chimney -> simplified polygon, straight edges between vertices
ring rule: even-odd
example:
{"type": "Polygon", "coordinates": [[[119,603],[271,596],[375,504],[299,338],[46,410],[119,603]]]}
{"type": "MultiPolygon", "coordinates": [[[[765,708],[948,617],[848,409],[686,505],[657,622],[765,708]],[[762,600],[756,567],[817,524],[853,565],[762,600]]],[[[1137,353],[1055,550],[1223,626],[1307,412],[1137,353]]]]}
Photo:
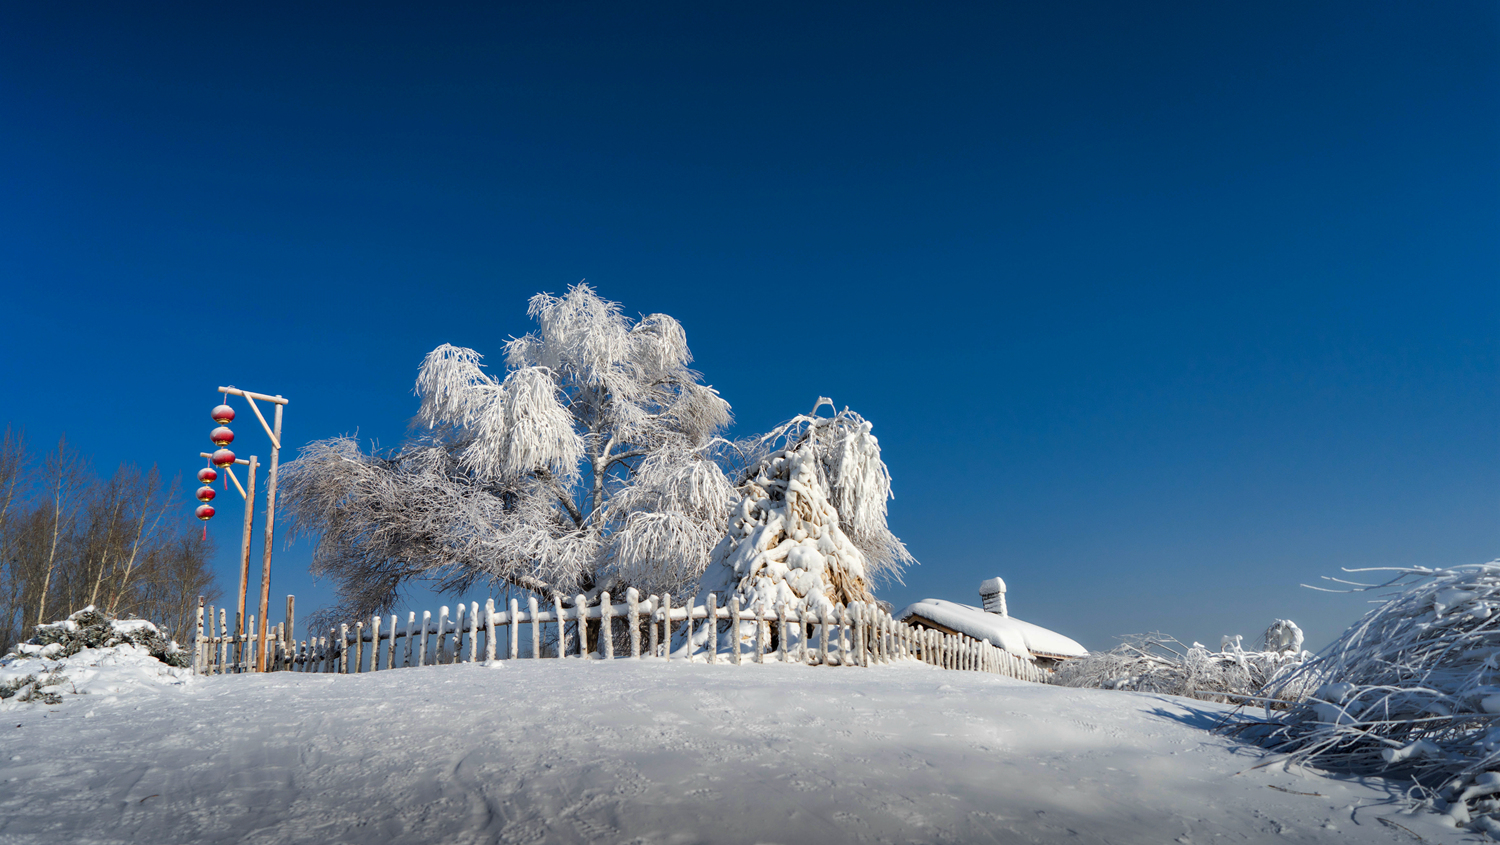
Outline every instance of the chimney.
{"type": "Polygon", "coordinates": [[[999,576],[982,582],[979,588],[984,610],[1002,616],[1008,616],[1005,596],[1006,592],[1005,582],[999,576]]]}

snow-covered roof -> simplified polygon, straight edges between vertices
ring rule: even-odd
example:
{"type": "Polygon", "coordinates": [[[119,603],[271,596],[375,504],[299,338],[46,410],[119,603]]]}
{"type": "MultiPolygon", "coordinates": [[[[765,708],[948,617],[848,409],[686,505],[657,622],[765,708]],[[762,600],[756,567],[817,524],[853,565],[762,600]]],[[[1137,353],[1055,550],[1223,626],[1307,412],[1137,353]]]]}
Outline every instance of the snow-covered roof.
{"type": "Polygon", "coordinates": [[[924,599],[909,606],[900,613],[898,618],[905,620],[913,616],[919,616],[933,623],[977,639],[985,639],[1022,659],[1031,659],[1035,656],[1054,657],[1081,657],[1089,652],[1074,640],[1055,632],[1010,616],[1004,616],[974,607],[939,599],[924,599]]]}

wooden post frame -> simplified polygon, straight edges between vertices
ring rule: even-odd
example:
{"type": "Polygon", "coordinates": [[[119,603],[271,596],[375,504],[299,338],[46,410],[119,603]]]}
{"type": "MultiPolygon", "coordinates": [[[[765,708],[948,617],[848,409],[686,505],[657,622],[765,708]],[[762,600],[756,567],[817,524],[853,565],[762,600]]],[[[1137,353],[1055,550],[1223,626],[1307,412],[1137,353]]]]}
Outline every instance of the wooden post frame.
{"type": "MultiPolygon", "coordinates": [[[[268,469],[266,504],[265,534],[259,615],[263,621],[260,627],[255,671],[266,671],[266,644],[269,625],[265,623],[269,609],[270,570],[273,550],[277,479],[282,433],[283,407],[289,403],[286,398],[242,390],[231,386],[220,386],[217,391],[226,395],[236,395],[245,398],[271,440],[272,448],[268,469]],[[274,405],[274,424],[268,424],[256,401],[267,401],[274,405]]],[[[246,532],[250,531],[248,514],[246,532]]],[[[247,494],[247,510],[251,498],[247,494]]]]}

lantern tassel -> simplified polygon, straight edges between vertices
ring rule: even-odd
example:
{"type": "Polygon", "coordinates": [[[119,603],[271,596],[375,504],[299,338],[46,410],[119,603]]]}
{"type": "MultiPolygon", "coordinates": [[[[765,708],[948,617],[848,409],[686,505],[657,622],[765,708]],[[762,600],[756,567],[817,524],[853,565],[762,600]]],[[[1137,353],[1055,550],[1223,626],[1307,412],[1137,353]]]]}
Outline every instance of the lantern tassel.
{"type": "Polygon", "coordinates": [[[206,523],[203,527],[201,541],[206,543],[206,523]]]}

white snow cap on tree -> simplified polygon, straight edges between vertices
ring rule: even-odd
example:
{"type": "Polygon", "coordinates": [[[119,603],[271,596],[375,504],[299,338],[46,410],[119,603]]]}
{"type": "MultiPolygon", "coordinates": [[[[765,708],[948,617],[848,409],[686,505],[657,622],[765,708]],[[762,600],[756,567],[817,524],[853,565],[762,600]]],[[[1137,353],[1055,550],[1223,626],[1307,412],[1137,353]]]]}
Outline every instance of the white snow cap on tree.
{"type": "Polygon", "coordinates": [[[821,397],[812,415],[798,416],[762,439],[774,449],[751,468],[739,488],[741,500],[730,516],[728,529],[703,580],[703,595],[714,591],[722,600],[737,594],[745,608],[771,611],[780,603],[824,613],[838,604],[873,601],[872,579],[899,576],[902,566],[915,561],[886,525],[886,500],[891,497],[890,478],[869,422],[847,409],[827,417],[817,416],[817,408],[832,402],[821,397]]]}

